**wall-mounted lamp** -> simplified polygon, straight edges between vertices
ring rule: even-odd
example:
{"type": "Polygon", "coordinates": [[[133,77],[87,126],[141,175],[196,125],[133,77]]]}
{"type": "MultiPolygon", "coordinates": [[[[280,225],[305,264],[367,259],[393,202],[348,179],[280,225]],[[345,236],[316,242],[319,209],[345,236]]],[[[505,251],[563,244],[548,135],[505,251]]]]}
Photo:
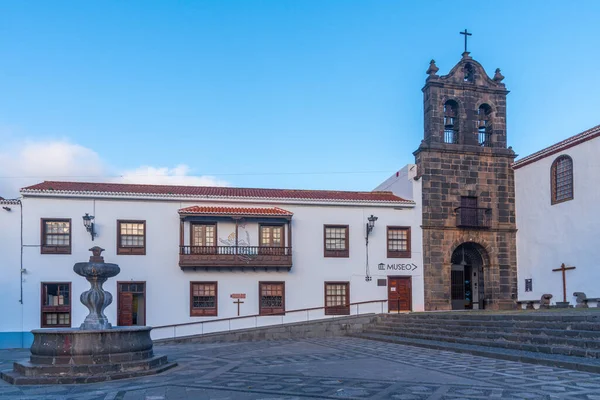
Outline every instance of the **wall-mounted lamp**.
{"type": "Polygon", "coordinates": [[[7,211],[11,211],[11,208],[6,206],[3,206],[2,208],[7,211]]]}
{"type": "Polygon", "coordinates": [[[83,223],[86,230],[88,232],[91,234],[92,241],[93,241],[96,234],[94,231],[94,224],[93,219],[94,221],[94,216],[92,216],[87,213],[82,217],[83,219],[83,223]]]}
{"type": "Polygon", "coordinates": [[[373,279],[370,275],[369,267],[368,250],[368,243],[369,235],[372,231],[374,229],[375,221],[379,218],[375,217],[377,216],[371,215],[368,219],[366,226],[366,267],[365,282],[369,282],[373,279]]]}
{"type": "Polygon", "coordinates": [[[378,217],[371,215],[372,216],[368,217],[367,230],[367,238],[372,231],[374,227],[375,223],[376,220],[377,222],[378,217]]]}

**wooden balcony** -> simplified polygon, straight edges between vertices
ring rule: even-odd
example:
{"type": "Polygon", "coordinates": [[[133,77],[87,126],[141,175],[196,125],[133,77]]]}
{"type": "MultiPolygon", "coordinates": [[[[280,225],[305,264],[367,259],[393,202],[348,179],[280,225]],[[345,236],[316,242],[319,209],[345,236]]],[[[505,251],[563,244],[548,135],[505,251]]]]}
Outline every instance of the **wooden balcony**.
{"type": "Polygon", "coordinates": [[[182,270],[190,269],[194,270],[199,269],[211,270],[220,269],[282,269],[289,270],[292,266],[292,247],[286,247],[244,246],[180,246],[179,265],[182,270]]]}
{"type": "Polygon", "coordinates": [[[491,226],[491,217],[492,213],[490,208],[464,207],[459,207],[455,209],[456,215],[456,226],[461,228],[478,229],[489,229],[491,226]]]}

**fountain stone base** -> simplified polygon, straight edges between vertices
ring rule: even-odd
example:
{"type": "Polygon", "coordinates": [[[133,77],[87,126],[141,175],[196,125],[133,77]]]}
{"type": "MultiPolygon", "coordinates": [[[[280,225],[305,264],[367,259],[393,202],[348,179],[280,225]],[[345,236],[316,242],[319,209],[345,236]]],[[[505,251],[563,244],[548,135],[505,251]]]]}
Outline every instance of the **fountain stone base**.
{"type": "Polygon", "coordinates": [[[0,372],[0,377],[10,383],[18,385],[59,384],[89,383],[157,374],[178,365],[167,361],[167,356],[154,356],[153,345],[150,335],[151,327],[134,326],[132,327],[115,327],[105,330],[83,330],[75,328],[33,330],[34,341],[31,347],[31,355],[28,361],[15,362],[12,371],[0,372]]]}

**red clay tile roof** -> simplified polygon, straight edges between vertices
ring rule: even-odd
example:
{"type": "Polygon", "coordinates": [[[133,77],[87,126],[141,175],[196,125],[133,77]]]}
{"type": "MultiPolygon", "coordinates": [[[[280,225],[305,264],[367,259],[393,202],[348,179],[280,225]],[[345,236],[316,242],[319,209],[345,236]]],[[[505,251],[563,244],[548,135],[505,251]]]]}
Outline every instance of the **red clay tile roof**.
{"type": "Polygon", "coordinates": [[[544,149],[530,155],[522,158],[512,164],[513,168],[517,169],[524,166],[546,157],[560,152],[584,142],[600,136],[600,124],[579,134],[573,136],[544,149]]]}
{"type": "Polygon", "coordinates": [[[406,203],[410,204],[414,202],[399,197],[388,191],[361,192],[353,191],[309,190],[244,188],[224,187],[192,186],[151,185],[139,184],[104,183],[77,182],[44,181],[38,184],[21,189],[21,193],[93,194],[112,195],[140,195],[166,197],[219,198],[246,198],[269,199],[327,201],[358,202],[393,203],[406,203]]]}
{"type": "Polygon", "coordinates": [[[193,206],[184,208],[178,210],[179,214],[189,214],[212,215],[249,215],[272,216],[293,216],[292,212],[277,207],[267,208],[257,208],[235,207],[205,206],[193,206]]]}

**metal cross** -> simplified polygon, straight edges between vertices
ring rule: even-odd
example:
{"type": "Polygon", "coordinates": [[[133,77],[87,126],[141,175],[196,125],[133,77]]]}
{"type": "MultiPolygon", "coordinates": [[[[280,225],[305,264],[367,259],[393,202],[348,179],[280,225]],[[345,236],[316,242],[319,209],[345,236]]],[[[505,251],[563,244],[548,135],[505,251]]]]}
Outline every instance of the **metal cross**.
{"type": "Polygon", "coordinates": [[[240,304],[244,304],[245,303],[239,300],[241,299],[238,299],[232,303],[237,304],[237,315],[240,316],[240,304]]]}
{"type": "Polygon", "coordinates": [[[464,52],[467,52],[467,38],[468,36],[472,36],[472,33],[468,33],[467,29],[466,28],[464,32],[459,32],[459,34],[464,35],[465,43],[465,48],[464,52]]]}
{"type": "Polygon", "coordinates": [[[554,269],[551,271],[561,271],[562,273],[563,287],[563,301],[567,303],[566,286],[566,277],[565,272],[568,270],[572,270],[576,268],[577,267],[572,266],[570,267],[566,267],[564,263],[563,263],[560,268],[554,269]]]}

